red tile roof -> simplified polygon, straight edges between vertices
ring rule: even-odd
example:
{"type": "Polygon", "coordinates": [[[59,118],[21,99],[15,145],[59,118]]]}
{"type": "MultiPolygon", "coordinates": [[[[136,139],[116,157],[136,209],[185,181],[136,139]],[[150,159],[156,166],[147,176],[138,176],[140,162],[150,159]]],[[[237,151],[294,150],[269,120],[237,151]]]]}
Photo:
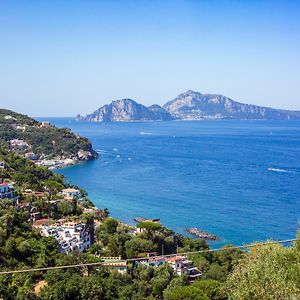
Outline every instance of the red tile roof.
{"type": "Polygon", "coordinates": [[[165,259],[169,262],[177,262],[175,261],[186,259],[186,257],[184,256],[174,256],[172,257],[167,258],[165,259]]]}

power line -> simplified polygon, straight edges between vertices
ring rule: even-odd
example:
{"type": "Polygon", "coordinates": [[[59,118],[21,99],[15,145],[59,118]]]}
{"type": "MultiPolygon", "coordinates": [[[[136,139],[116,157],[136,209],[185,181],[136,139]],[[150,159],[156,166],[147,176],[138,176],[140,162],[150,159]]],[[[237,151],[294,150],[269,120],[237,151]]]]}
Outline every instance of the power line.
{"type": "MultiPolygon", "coordinates": [[[[179,253],[175,253],[166,255],[154,256],[150,258],[154,259],[172,257],[178,255],[185,255],[203,253],[215,252],[227,250],[238,249],[243,249],[262,246],[266,245],[281,244],[295,242],[300,240],[294,239],[285,239],[287,240],[272,241],[261,243],[248,244],[236,246],[231,246],[213,249],[208,249],[204,250],[194,251],[179,253]]],[[[118,260],[108,263],[103,262],[87,263],[75,264],[71,265],[57,266],[40,268],[22,269],[18,270],[4,271],[0,272],[0,275],[6,275],[20,273],[26,273],[31,272],[44,271],[60,269],[64,269],[80,267],[98,266],[102,266],[106,267],[113,266],[113,264],[118,262],[118,260]]],[[[147,260],[149,258],[147,257],[143,258],[137,258],[127,259],[126,262],[131,262],[147,260]]]]}

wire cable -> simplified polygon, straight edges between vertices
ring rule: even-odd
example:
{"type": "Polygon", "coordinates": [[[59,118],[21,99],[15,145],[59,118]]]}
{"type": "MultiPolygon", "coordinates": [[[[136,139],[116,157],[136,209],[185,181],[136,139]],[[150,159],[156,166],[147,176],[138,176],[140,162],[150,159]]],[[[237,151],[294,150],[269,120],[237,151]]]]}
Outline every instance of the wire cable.
{"type": "MultiPolygon", "coordinates": [[[[236,246],[227,246],[219,248],[213,249],[209,249],[179,253],[175,253],[166,255],[155,256],[140,258],[125,259],[122,261],[130,262],[134,262],[148,260],[149,258],[154,259],[166,258],[171,257],[178,256],[176,255],[185,256],[191,254],[206,253],[231,250],[236,249],[243,249],[263,246],[268,245],[281,244],[294,242],[300,240],[296,239],[285,239],[287,240],[272,241],[260,243],[248,244],[236,246]]],[[[62,269],[74,268],[78,267],[101,266],[107,267],[114,266],[113,264],[123,260],[115,260],[108,263],[103,262],[85,263],[77,264],[60,266],[56,266],[40,268],[21,269],[17,270],[4,271],[0,272],[0,275],[6,275],[19,273],[23,273],[53,270],[62,269]]]]}

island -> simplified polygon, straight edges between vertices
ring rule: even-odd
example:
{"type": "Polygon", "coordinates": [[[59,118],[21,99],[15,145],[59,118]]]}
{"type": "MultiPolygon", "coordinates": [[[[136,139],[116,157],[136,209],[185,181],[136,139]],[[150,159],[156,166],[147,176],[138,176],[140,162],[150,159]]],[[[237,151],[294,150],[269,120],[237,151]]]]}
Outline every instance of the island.
{"type": "Polygon", "coordinates": [[[249,120],[300,120],[300,111],[293,111],[277,109],[242,103],[231,99],[225,96],[216,94],[204,94],[190,90],[179,95],[174,99],[167,102],[162,106],[156,104],[147,107],[131,99],[124,99],[112,101],[111,103],[103,106],[92,113],[85,116],[78,115],[76,119],[92,122],[121,122],[144,121],[162,121],[181,120],[185,121],[198,120],[215,120],[226,119],[249,120]]]}

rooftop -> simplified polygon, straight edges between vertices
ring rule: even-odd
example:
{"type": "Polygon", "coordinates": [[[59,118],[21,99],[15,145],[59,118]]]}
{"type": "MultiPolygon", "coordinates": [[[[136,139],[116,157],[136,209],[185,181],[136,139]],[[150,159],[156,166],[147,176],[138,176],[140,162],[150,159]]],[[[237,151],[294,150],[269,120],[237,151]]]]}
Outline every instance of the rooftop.
{"type": "Polygon", "coordinates": [[[184,256],[172,256],[174,257],[170,257],[166,258],[166,261],[169,262],[175,262],[180,260],[184,260],[188,259],[184,256]]]}
{"type": "Polygon", "coordinates": [[[62,192],[68,193],[72,193],[79,192],[79,190],[72,188],[66,188],[68,189],[63,189],[62,192]]]}

